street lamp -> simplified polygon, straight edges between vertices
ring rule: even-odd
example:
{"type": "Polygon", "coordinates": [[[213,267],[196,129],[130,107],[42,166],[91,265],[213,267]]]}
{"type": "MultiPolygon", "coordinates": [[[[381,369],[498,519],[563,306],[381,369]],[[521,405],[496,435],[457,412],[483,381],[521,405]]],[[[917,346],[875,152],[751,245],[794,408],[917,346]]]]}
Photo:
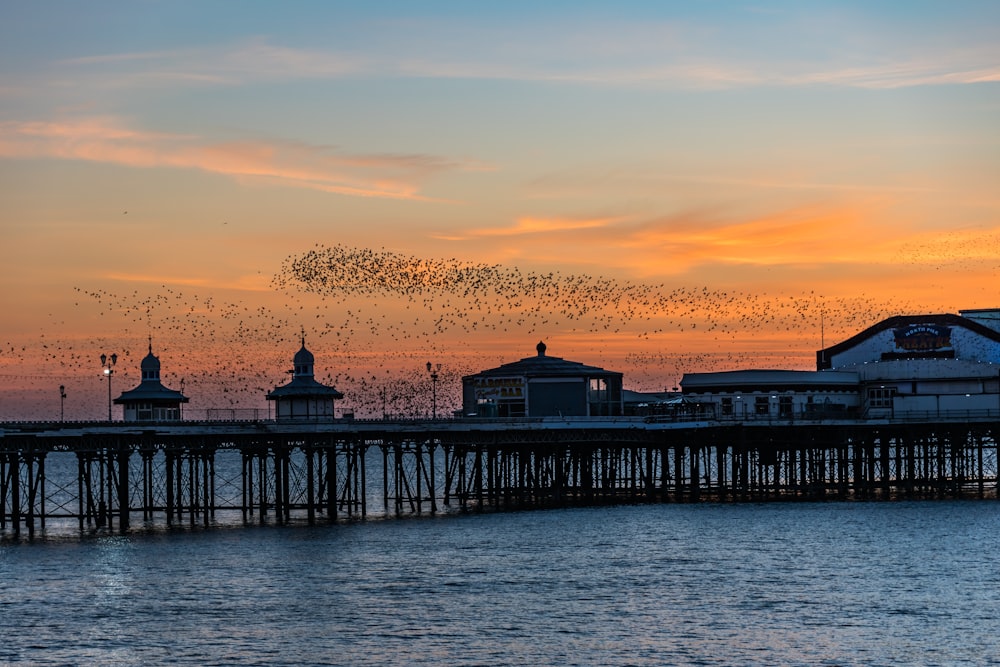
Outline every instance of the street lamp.
{"type": "Polygon", "coordinates": [[[65,390],[65,386],[60,384],[59,388],[60,394],[60,422],[64,421],[64,406],[65,400],[67,396],[65,390]]]}
{"type": "Polygon", "coordinates": [[[439,363],[433,366],[431,362],[427,362],[426,366],[428,373],[429,371],[432,384],[432,419],[436,419],[436,387],[439,376],[438,374],[443,366],[439,363]]]}
{"type": "Polygon", "coordinates": [[[100,358],[104,374],[107,378],[108,384],[108,422],[112,421],[112,398],[111,381],[117,359],[117,353],[113,353],[109,356],[105,354],[101,354],[100,358]]]}

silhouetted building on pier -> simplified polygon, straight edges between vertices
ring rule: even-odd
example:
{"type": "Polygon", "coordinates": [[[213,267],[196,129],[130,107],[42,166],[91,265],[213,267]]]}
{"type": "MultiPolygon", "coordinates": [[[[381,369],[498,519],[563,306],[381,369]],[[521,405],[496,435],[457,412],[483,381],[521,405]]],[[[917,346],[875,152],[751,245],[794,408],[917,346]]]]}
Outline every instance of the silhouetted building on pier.
{"type": "Polygon", "coordinates": [[[714,404],[716,416],[724,419],[785,418],[844,418],[857,416],[859,405],[859,378],[856,372],[751,369],[708,373],[686,373],[680,382],[686,398],[705,404],[714,404]]]}
{"type": "Polygon", "coordinates": [[[817,371],[771,370],[749,370],[685,374],[681,382],[685,396],[704,403],[713,403],[720,418],[829,418],[833,417],[890,418],[924,417],[984,413],[1000,410],[1000,309],[960,311],[961,315],[939,314],[890,317],[841,342],[817,352],[817,371]]]}
{"type": "Polygon", "coordinates": [[[620,416],[623,412],[621,373],[545,355],[546,347],[542,341],[536,346],[537,356],[529,357],[472,375],[463,377],[463,414],[468,417],[620,416]]]}
{"type": "Polygon", "coordinates": [[[190,401],[182,393],[163,386],[160,379],[161,362],[152,352],[150,342],[148,355],[141,361],[140,368],[142,377],[140,383],[136,388],[123,392],[113,403],[123,406],[123,421],[179,421],[182,417],[181,405],[190,401]]]}
{"type": "Polygon", "coordinates": [[[275,419],[280,420],[326,420],[335,418],[334,401],[343,398],[343,394],[334,388],[324,385],[314,379],[314,356],[305,346],[303,336],[301,349],[294,355],[293,362],[292,378],[290,382],[273,390],[266,395],[267,400],[275,402],[275,419]]]}

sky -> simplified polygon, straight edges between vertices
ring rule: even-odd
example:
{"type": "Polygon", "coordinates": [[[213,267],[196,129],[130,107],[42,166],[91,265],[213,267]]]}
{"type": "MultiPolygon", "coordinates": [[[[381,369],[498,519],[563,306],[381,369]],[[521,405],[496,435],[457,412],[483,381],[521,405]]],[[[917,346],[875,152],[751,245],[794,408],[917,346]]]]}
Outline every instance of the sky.
{"type": "Polygon", "coordinates": [[[626,388],[652,392],[676,387],[684,373],[750,368],[814,369],[816,352],[890,316],[1000,307],[1000,4],[993,2],[624,2],[322,2],[89,2],[5,3],[0,10],[0,419],[106,419],[108,387],[99,356],[116,352],[112,395],[139,384],[139,361],[151,348],[161,360],[163,384],[189,395],[188,417],[214,410],[267,411],[266,391],[282,383],[302,340],[316,357],[316,377],[346,393],[337,410],[419,416],[429,410],[427,361],[440,365],[439,406],[455,408],[462,375],[532,355],[540,339],[551,355],[624,372],[626,388]]]}

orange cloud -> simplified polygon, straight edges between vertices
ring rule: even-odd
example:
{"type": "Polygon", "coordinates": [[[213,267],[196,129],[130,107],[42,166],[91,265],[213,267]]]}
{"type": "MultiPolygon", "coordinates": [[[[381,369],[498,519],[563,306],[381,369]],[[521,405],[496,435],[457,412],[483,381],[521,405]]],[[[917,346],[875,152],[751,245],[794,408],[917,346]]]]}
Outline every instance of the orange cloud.
{"type": "Polygon", "coordinates": [[[898,228],[884,222],[876,226],[868,224],[874,214],[874,207],[867,204],[854,204],[849,206],[818,206],[795,209],[757,218],[730,222],[696,216],[688,216],[653,221],[622,235],[616,245],[632,252],[653,252],[661,269],[665,260],[679,272],[703,262],[756,265],[853,262],[885,259],[887,255],[898,243],[898,228]],[[849,239],[863,239],[865,243],[851,243],[849,239]]]}
{"type": "MultiPolygon", "coordinates": [[[[557,234],[558,243],[538,245],[511,245],[506,260],[531,265],[565,264],[569,256],[577,267],[593,266],[602,272],[618,267],[633,276],[698,275],[735,276],[738,271],[766,272],[775,279],[779,274],[794,281],[794,271],[809,270],[811,280],[823,280],[831,275],[842,281],[845,269],[867,281],[872,275],[938,269],[969,271],[1000,267],[1000,228],[982,227],[959,230],[932,228],[917,231],[907,219],[900,220],[891,211],[892,202],[873,196],[843,203],[803,206],[743,219],[734,219],[732,214],[695,212],[637,222],[624,218],[592,218],[609,224],[555,225],[543,228],[557,234]]],[[[534,229],[531,224],[520,223],[509,232],[534,229]]],[[[496,243],[491,248],[495,254],[503,249],[496,243]]],[[[745,275],[737,282],[750,280],[745,275]]]]}
{"type": "Polygon", "coordinates": [[[111,280],[126,283],[141,283],[161,285],[196,287],[203,287],[224,290],[233,290],[272,293],[273,290],[270,285],[270,277],[258,274],[238,276],[227,281],[221,281],[214,277],[190,277],[171,275],[119,273],[109,273],[104,276],[111,280]]]}
{"type": "MultiPolygon", "coordinates": [[[[623,217],[566,218],[550,218],[526,216],[517,219],[516,223],[512,226],[508,227],[486,228],[472,231],[466,238],[473,237],[502,236],[514,236],[604,228],[628,219],[623,217]]],[[[450,237],[451,241],[457,237],[450,237]]]]}
{"type": "Polygon", "coordinates": [[[420,194],[422,182],[431,176],[444,171],[465,168],[461,163],[426,155],[342,155],[327,147],[292,142],[255,140],[211,142],[199,137],[139,131],[132,129],[113,118],[100,117],[61,122],[0,122],[0,158],[50,158],[99,162],[145,168],[164,167],[199,170],[240,178],[252,178],[276,185],[306,188],[350,196],[373,197],[419,201],[438,201],[420,194]]]}

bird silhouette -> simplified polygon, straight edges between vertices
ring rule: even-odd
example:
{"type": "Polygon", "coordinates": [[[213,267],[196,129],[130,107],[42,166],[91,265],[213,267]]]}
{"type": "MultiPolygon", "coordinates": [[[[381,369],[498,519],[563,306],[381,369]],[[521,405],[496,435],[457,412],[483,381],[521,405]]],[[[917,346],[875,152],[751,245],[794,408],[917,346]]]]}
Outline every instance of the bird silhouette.
{"type": "MultiPolygon", "coordinates": [[[[424,367],[427,359],[442,363],[437,386],[438,408],[444,414],[461,406],[461,377],[530,354],[541,335],[556,355],[624,372],[626,387],[652,392],[677,384],[683,373],[755,367],[814,368],[816,349],[853,334],[889,316],[922,312],[913,304],[862,295],[828,297],[811,290],[797,288],[773,294],[719,288],[649,283],[557,271],[526,271],[515,266],[410,256],[392,250],[318,245],[286,258],[274,271],[266,304],[229,299],[223,290],[185,288],[166,284],[122,292],[75,287],[74,307],[82,314],[102,319],[100,335],[81,338],[51,315],[51,325],[30,347],[11,340],[4,344],[0,379],[9,391],[28,388],[51,415],[51,386],[65,385],[74,396],[96,396],[79,410],[83,416],[101,417],[100,384],[94,357],[102,352],[120,354],[113,381],[115,389],[127,390],[139,382],[138,364],[151,337],[162,363],[164,385],[185,377],[185,393],[192,398],[185,415],[222,406],[266,413],[265,393],[288,380],[284,373],[301,343],[301,331],[316,357],[316,377],[346,394],[338,407],[362,417],[429,415],[430,381],[424,367]]],[[[0,418],[27,418],[31,415],[0,414],[0,418]]],[[[917,246],[908,252],[931,252],[917,246]]]]}

